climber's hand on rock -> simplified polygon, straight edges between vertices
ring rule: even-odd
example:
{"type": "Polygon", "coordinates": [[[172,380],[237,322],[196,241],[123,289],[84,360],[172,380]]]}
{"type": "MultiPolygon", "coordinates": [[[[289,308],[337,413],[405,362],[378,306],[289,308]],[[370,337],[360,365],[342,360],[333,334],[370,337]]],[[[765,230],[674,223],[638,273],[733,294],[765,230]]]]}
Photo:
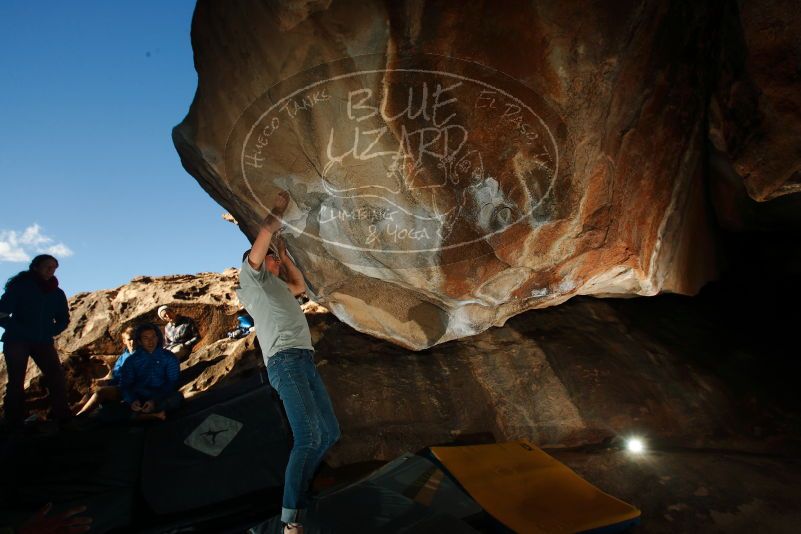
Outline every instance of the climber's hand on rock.
{"type": "Polygon", "coordinates": [[[270,211],[262,223],[262,227],[272,233],[273,233],[280,229],[282,222],[282,217],[289,203],[289,195],[287,191],[283,190],[277,193],[270,211]]]}

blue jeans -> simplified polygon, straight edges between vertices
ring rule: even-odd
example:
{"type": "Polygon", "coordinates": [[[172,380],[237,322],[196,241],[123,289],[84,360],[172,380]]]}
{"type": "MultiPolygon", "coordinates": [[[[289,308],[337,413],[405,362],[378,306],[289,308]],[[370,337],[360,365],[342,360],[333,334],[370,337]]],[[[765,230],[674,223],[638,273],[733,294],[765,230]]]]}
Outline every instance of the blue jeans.
{"type": "Polygon", "coordinates": [[[285,475],[281,520],[286,523],[301,522],[308,502],[308,490],[313,476],[328,450],[340,438],[340,429],[328,394],[314,364],[313,350],[292,348],[280,351],[268,359],[267,368],[269,382],[278,392],[282,400],[293,435],[294,445],[290,455],[285,475]]]}

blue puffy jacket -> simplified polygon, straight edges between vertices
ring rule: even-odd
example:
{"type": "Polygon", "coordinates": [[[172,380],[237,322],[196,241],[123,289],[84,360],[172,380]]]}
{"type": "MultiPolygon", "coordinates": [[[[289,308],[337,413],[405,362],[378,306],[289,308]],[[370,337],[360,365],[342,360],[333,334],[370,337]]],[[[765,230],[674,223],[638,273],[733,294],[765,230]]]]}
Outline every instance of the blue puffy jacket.
{"type": "Polygon", "coordinates": [[[119,385],[121,369],[127,358],[131,356],[127,349],[118,357],[112,370],[112,377],[109,383],[111,385],[119,385]]]}
{"type": "Polygon", "coordinates": [[[54,337],[66,329],[69,323],[69,309],[65,293],[59,287],[47,293],[40,288],[35,278],[35,273],[23,276],[15,281],[0,298],[0,311],[12,316],[0,319],[0,324],[5,330],[1,340],[5,342],[14,341],[20,341],[40,343],[52,343],[54,337]]]}
{"type": "Polygon", "coordinates": [[[175,355],[159,346],[151,353],[146,352],[143,348],[139,348],[127,358],[121,367],[119,377],[119,386],[123,400],[129,404],[136,400],[142,401],[153,400],[159,401],[164,399],[177,391],[180,370],[179,363],[175,355]]]}

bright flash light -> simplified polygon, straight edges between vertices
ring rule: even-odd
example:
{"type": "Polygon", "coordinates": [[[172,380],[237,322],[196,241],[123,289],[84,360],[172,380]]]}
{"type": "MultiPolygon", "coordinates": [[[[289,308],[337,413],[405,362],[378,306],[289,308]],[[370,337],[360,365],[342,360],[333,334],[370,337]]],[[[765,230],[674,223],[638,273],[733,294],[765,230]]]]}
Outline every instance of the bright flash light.
{"type": "Polygon", "coordinates": [[[629,438],[626,445],[629,452],[637,454],[644,452],[644,444],[642,440],[638,438],[629,438]]]}

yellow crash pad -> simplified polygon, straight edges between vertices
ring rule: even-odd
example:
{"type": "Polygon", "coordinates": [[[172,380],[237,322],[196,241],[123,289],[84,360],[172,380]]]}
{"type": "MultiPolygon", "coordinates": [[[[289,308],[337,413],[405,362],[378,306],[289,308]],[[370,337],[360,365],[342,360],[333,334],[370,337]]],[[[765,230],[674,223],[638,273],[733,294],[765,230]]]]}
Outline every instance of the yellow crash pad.
{"type": "Polygon", "coordinates": [[[544,533],[579,532],[606,527],[632,520],[640,516],[640,510],[603,492],[579,476],[573,471],[526,440],[505,443],[469,446],[432,447],[431,451],[480,506],[499,521],[518,533],[544,533]]]}

